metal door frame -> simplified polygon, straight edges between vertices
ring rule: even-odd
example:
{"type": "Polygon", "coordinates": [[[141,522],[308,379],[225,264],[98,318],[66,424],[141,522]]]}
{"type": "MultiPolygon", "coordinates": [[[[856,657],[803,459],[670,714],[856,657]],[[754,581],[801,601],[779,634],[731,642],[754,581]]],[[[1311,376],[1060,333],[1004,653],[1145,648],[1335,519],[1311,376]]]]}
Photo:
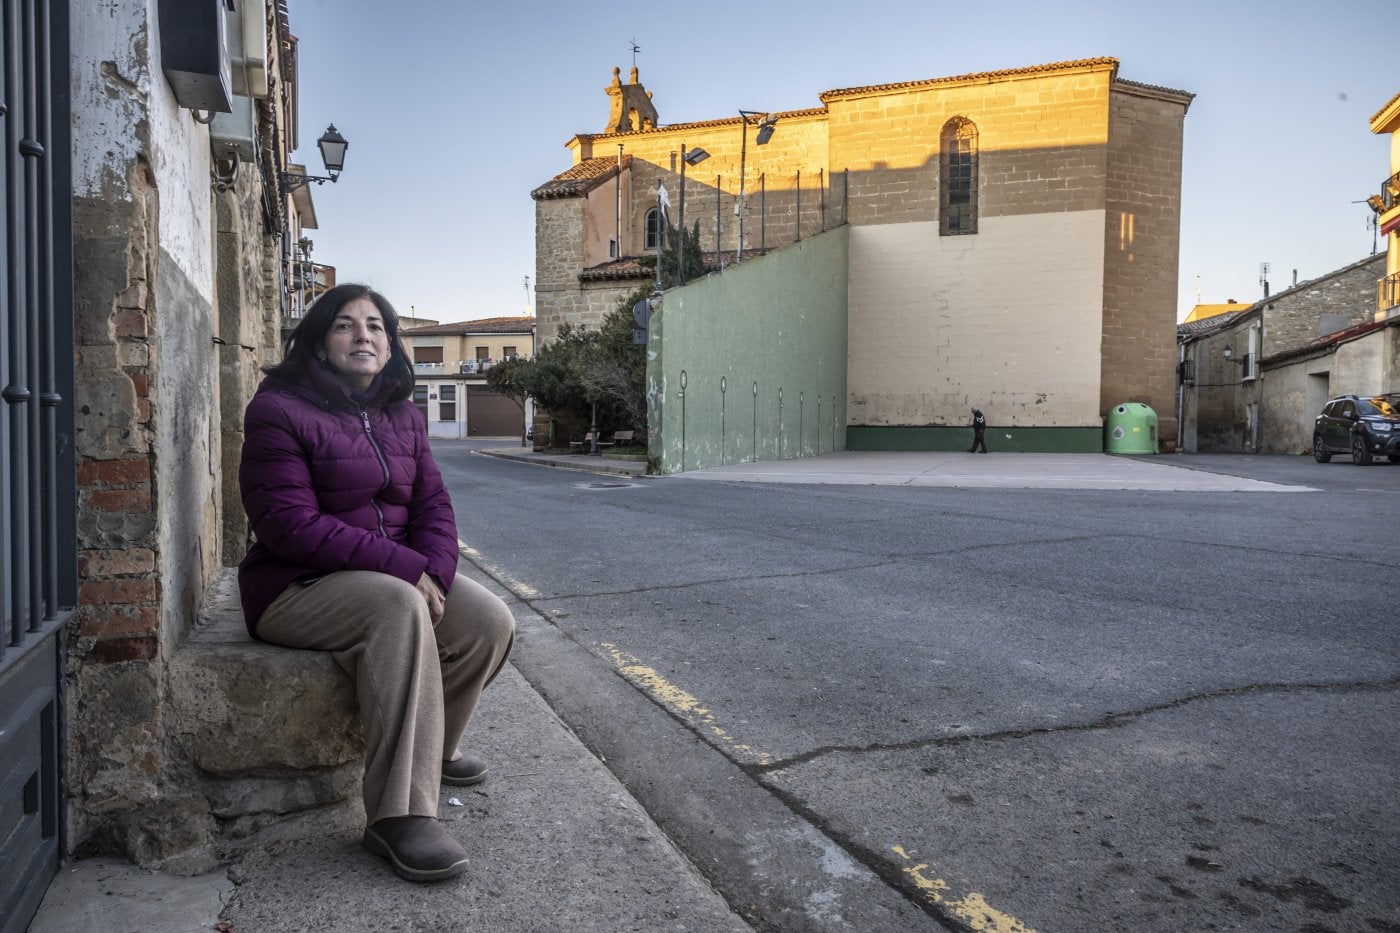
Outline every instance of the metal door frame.
{"type": "Polygon", "coordinates": [[[74,362],[68,0],[2,0],[0,56],[0,194],[5,218],[0,237],[0,427],[0,715],[0,933],[25,930],[56,871],[64,849],[65,734],[63,628],[76,606],[76,496],[73,393],[74,362]]]}

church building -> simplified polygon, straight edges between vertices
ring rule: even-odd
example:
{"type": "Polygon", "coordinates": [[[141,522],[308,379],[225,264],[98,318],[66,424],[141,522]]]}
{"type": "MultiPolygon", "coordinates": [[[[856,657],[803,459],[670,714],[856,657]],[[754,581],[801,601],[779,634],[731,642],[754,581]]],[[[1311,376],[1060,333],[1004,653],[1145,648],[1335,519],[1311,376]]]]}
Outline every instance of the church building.
{"type": "MultiPolygon", "coordinates": [[[[665,125],[634,67],[626,84],[614,68],[608,122],[601,133],[580,133],[567,142],[573,165],[535,190],[539,337],[546,343],[562,323],[594,324],[622,298],[653,281],[665,292],[662,308],[678,306],[671,295],[695,289],[671,269],[658,276],[653,257],[675,226],[698,231],[706,279],[759,272],[789,248],[844,228],[840,397],[822,417],[839,408],[840,424],[825,436],[835,449],[952,450],[967,446],[971,406],[986,412],[992,450],[1102,451],[1104,418],[1120,402],[1143,402],[1159,415],[1163,450],[1176,438],[1176,316],[1183,122],[1193,94],[1123,79],[1116,58],[1098,58],[963,75],[829,90],[817,95],[820,107],[665,125]]],[[[758,321],[769,312],[763,287],[725,292],[734,314],[758,321]]],[[[710,336],[720,359],[742,360],[755,336],[717,327],[710,336]]],[[[728,369],[714,378],[730,384],[762,386],[761,374],[728,369]]],[[[770,360],[786,351],[776,344],[763,349],[770,360]]]]}

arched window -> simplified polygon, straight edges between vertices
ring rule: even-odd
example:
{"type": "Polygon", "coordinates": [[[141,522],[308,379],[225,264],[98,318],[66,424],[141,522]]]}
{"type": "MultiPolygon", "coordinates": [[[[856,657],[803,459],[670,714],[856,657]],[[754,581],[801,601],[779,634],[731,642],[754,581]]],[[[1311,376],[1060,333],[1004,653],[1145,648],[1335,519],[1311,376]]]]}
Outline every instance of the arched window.
{"type": "Polygon", "coordinates": [[[659,212],[657,208],[650,208],[645,215],[644,251],[655,251],[658,245],[659,227],[659,212]]]}
{"type": "Polygon", "coordinates": [[[977,128],[972,122],[961,117],[954,117],[943,126],[940,141],[940,235],[976,234],[977,230],[977,190],[978,186],[977,143],[977,128]]]}

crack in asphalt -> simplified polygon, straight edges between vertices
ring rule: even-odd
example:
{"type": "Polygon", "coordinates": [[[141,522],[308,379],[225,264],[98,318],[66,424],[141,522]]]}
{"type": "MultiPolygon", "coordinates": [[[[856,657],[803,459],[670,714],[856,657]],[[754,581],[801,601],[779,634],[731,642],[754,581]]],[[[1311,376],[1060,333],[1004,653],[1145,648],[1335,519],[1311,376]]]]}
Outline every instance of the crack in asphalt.
{"type": "MultiPolygon", "coordinates": [[[[721,576],[676,583],[608,590],[586,591],[537,596],[532,602],[543,603],[571,600],[635,595],[652,592],[678,591],[719,584],[767,581],[831,575],[890,566],[930,559],[970,554],[991,550],[1006,550],[1047,545],[1062,545],[1115,539],[1137,540],[1138,536],[1119,533],[1094,534],[1086,533],[1059,537],[1051,537],[1004,542],[989,542],[953,548],[887,553],[870,562],[809,570],[779,573],[721,576]]],[[[1360,564],[1392,570],[1390,563],[1331,553],[1298,553],[1247,545],[1222,545],[1188,539],[1162,539],[1193,548],[1220,547],[1236,552],[1245,551],[1260,554],[1310,560],[1344,562],[1349,566],[1360,564]]],[[[1161,601],[1144,598],[1135,601],[1124,594],[1117,594],[1115,598],[1161,607],[1161,601]]],[[[1056,595],[1082,597],[1078,591],[1051,589],[1056,595]]],[[[522,596],[504,580],[497,580],[517,597],[522,596]]],[[[767,537],[791,540],[783,536],[769,533],[767,537]]],[[[845,548],[830,548],[839,551],[850,550],[845,548]]],[[[1037,584],[1038,588],[1045,590],[1044,584],[1037,584]]],[[[1183,609],[1188,607],[1166,607],[1183,609]]]]}
{"type": "Polygon", "coordinates": [[[535,602],[542,603],[573,599],[585,599],[612,596],[625,596],[651,592],[682,590],[717,584],[809,577],[875,568],[898,562],[893,560],[881,560],[866,564],[781,573],[719,577],[680,583],[624,589],[536,597],[535,602]]]}
{"type": "MultiPolygon", "coordinates": [[[[1063,540],[1068,542],[1116,539],[1136,540],[1150,536],[1154,542],[1173,543],[1195,548],[1214,548],[1239,552],[1375,566],[1387,570],[1393,569],[1393,563],[1356,556],[1341,555],[1335,552],[1292,552],[1250,543],[1246,541],[1229,544],[1183,537],[1162,537],[1158,528],[1144,528],[1141,533],[1124,532],[1090,533],[1077,534],[1063,540]]],[[[989,515],[973,510],[942,508],[919,514],[923,517],[971,519],[983,524],[991,522],[1022,527],[1038,524],[1017,515],[989,515]]],[[[1059,544],[1062,539],[1048,539],[991,543],[950,550],[906,551],[881,555],[889,561],[901,558],[940,556],[976,549],[1019,546],[1023,544],[1059,544]]],[[[760,533],[764,537],[807,544],[811,542],[796,535],[779,534],[770,530],[760,533]]],[[[721,521],[707,521],[698,517],[689,517],[690,522],[733,531],[721,521]]],[[[854,524],[879,526],[888,524],[889,519],[882,515],[859,521],[854,524]]],[[[824,525],[815,522],[788,526],[787,530],[825,529],[824,525]]],[[[629,504],[622,510],[651,516],[656,513],[648,509],[633,507],[629,504]]],[[[832,545],[823,545],[838,551],[851,551],[856,549],[832,545]]]]}
{"type": "Polygon", "coordinates": [[[832,754],[851,754],[856,755],[894,751],[906,751],[935,747],[949,747],[976,742],[993,742],[1060,733],[1095,731],[1119,727],[1139,718],[1201,702],[1260,693],[1343,692],[1400,689],[1400,677],[1387,680],[1331,683],[1271,684],[1254,684],[1191,695],[1167,702],[1129,711],[1111,712],[1094,722],[1004,730],[974,735],[943,736],[892,743],[873,743],[861,746],[851,745],[826,746],[765,764],[747,764],[736,762],[739,767],[758,776],[768,775],[790,767],[802,765],[832,754]]]}
{"type": "MultiPolygon", "coordinates": [[[[533,601],[541,603],[564,600],[633,595],[650,592],[681,590],[717,584],[786,579],[831,575],[907,563],[910,558],[941,557],[994,549],[1041,545],[1069,544],[1104,537],[1097,535],[1079,535],[1072,537],[970,545],[954,549],[882,555],[880,559],[866,563],[782,573],[724,576],[684,582],[615,590],[606,590],[539,596],[533,601]]],[[[512,587],[507,586],[513,594],[519,596],[512,587]]]]}

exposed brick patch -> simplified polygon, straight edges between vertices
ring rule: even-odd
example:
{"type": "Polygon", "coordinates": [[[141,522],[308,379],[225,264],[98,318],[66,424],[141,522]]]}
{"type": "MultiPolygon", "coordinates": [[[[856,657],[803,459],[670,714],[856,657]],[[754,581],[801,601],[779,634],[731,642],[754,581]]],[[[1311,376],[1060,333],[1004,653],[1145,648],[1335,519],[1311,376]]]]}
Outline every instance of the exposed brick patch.
{"type": "Polygon", "coordinates": [[[142,661],[154,659],[157,653],[157,639],[153,636],[105,638],[95,643],[87,660],[93,663],[114,663],[126,661],[142,661]]]}
{"type": "Polygon", "coordinates": [[[145,314],[138,312],[125,311],[116,313],[113,317],[115,337],[120,338],[130,338],[145,339],[147,335],[147,322],[145,314]]]}
{"type": "Polygon", "coordinates": [[[154,603],[158,596],[156,581],[150,578],[138,579],[88,580],[81,584],[79,598],[81,603],[87,605],[101,605],[147,603],[154,603]]]}
{"type": "Polygon", "coordinates": [[[77,481],[80,486],[117,486],[147,483],[150,479],[150,463],[147,457],[110,460],[86,460],[79,464],[77,471],[77,481]]]}
{"type": "Polygon", "coordinates": [[[80,551],[78,561],[78,572],[83,578],[106,577],[152,573],[155,569],[155,552],[148,548],[133,547],[128,549],[97,549],[80,551]]]}
{"type": "Polygon", "coordinates": [[[88,508],[106,512],[150,512],[151,502],[149,489],[112,489],[90,491],[85,499],[88,508]]]}
{"type": "Polygon", "coordinates": [[[136,635],[155,636],[158,628],[158,614],[155,606],[118,606],[102,607],[90,606],[84,608],[82,620],[79,625],[78,634],[84,637],[107,637],[136,635]]]}

